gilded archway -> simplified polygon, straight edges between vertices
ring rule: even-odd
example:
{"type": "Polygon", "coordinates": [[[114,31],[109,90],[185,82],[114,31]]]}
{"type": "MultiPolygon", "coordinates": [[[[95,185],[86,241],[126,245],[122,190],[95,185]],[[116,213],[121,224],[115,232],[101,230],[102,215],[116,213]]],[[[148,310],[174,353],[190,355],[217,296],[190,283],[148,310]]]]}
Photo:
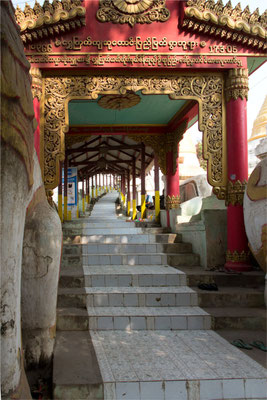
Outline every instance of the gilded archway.
{"type": "MultiPolygon", "coordinates": [[[[167,94],[172,99],[177,100],[181,99],[196,100],[199,105],[199,128],[203,133],[203,140],[204,158],[208,160],[208,181],[214,187],[214,191],[219,198],[223,198],[227,182],[226,149],[225,113],[224,100],[224,75],[220,73],[185,73],[177,75],[177,71],[176,74],[132,76],[122,75],[65,76],[45,77],[44,82],[43,111],[44,115],[42,128],[41,159],[43,167],[44,180],[46,187],[52,189],[58,185],[59,179],[59,162],[63,161],[65,154],[64,135],[69,129],[68,106],[69,101],[75,99],[96,99],[99,95],[110,94],[123,94],[128,91],[136,92],[141,90],[143,95],[158,94],[167,94]]],[[[168,149],[170,143],[176,142],[177,132],[171,132],[167,136],[153,135],[141,138],[145,143],[150,145],[161,160],[163,159],[162,150],[163,138],[165,144],[164,148],[168,149]]],[[[161,169],[164,174],[164,163],[161,162],[161,169]]]]}

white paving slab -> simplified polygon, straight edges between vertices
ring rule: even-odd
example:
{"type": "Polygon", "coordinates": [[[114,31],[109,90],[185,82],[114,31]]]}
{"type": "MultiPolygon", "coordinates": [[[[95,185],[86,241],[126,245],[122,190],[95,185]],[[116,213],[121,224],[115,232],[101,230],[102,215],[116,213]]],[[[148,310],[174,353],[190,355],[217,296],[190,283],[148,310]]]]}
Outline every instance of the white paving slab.
{"type": "Polygon", "coordinates": [[[92,332],[92,338],[102,376],[107,388],[106,395],[113,393],[115,399],[137,399],[148,400],[161,399],[166,400],[177,399],[181,400],[236,399],[266,399],[267,388],[266,383],[266,370],[258,364],[235,348],[218,335],[212,331],[189,331],[104,331],[92,332]]]}
{"type": "MultiPolygon", "coordinates": [[[[91,217],[80,225],[76,223],[66,225],[68,233],[80,235],[80,243],[87,244],[79,251],[83,260],[85,288],[60,289],[59,294],[65,296],[80,296],[86,299],[87,309],[62,308],[59,310],[60,326],[69,326],[71,321],[78,330],[85,326],[90,330],[104,385],[104,399],[109,400],[129,399],[136,400],[178,400],[267,399],[266,370],[211,330],[211,317],[205,311],[198,307],[196,293],[186,286],[186,277],[184,273],[167,265],[167,254],[159,254],[164,249],[160,243],[156,245],[158,233],[142,234],[143,228],[134,228],[133,224],[116,218],[114,204],[117,194],[111,192],[95,204],[91,217]]],[[[166,237],[165,244],[170,240],[166,237]]]]}

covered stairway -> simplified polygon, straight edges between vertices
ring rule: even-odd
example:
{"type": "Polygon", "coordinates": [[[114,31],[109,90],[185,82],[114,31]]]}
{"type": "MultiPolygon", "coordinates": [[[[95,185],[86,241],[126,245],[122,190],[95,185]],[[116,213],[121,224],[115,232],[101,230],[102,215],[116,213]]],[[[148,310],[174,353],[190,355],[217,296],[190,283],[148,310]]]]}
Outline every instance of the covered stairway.
{"type": "Polygon", "coordinates": [[[168,399],[187,400],[204,399],[266,399],[266,370],[212,331],[210,316],[198,306],[197,294],[186,285],[186,277],[178,266],[198,265],[198,256],[192,253],[190,245],[182,243],[180,235],[166,233],[160,228],[143,228],[116,216],[115,203],[118,194],[114,192],[104,196],[95,205],[90,217],[64,223],[64,244],[58,300],[58,311],[53,383],[55,399],[141,399],[145,400],[168,399]]]}

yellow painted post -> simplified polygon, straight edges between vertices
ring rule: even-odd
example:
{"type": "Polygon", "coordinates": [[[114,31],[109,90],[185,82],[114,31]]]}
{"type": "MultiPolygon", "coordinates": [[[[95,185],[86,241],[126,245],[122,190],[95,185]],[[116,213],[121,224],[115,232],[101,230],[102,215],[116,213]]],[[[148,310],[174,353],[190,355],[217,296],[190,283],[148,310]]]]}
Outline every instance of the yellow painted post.
{"type": "Polygon", "coordinates": [[[79,218],[79,203],[77,203],[77,207],[76,214],[77,218],[79,218]]]}
{"type": "Polygon", "coordinates": [[[70,222],[72,218],[71,211],[70,209],[68,212],[68,219],[70,222]]]}
{"type": "Polygon", "coordinates": [[[136,206],[136,199],[133,199],[133,210],[132,219],[135,220],[136,218],[137,213],[136,206]]]}
{"type": "Polygon", "coordinates": [[[145,199],[146,195],[145,194],[141,194],[141,218],[143,219],[145,216],[146,206],[145,199]]]}
{"type": "Polygon", "coordinates": [[[127,215],[130,216],[131,204],[131,203],[129,200],[127,203],[127,215]]]}

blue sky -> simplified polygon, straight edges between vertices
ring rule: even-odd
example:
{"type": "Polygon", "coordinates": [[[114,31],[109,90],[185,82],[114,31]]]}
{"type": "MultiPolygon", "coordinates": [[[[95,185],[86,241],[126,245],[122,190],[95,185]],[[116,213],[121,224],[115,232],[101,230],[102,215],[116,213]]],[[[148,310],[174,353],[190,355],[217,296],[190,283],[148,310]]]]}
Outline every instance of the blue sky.
{"type": "MultiPolygon", "coordinates": [[[[261,68],[253,73],[250,77],[249,83],[250,87],[248,105],[248,137],[250,137],[252,129],[253,123],[263,103],[264,99],[267,94],[267,62],[261,68]]],[[[248,4],[252,13],[258,6],[261,15],[267,7],[267,0],[232,0],[232,5],[235,6],[239,1],[243,10],[248,4]]],[[[18,4],[22,10],[24,9],[26,1],[22,0],[11,0],[15,8],[18,4]]],[[[198,138],[197,128],[195,124],[191,129],[194,131],[194,135],[198,138]]],[[[28,0],[27,3],[32,6],[33,6],[36,0],[28,0]]],[[[39,0],[39,2],[42,6],[44,0],[39,0]]],[[[226,4],[228,0],[222,0],[226,4]]],[[[52,2],[52,0],[49,1],[52,2]]]]}

